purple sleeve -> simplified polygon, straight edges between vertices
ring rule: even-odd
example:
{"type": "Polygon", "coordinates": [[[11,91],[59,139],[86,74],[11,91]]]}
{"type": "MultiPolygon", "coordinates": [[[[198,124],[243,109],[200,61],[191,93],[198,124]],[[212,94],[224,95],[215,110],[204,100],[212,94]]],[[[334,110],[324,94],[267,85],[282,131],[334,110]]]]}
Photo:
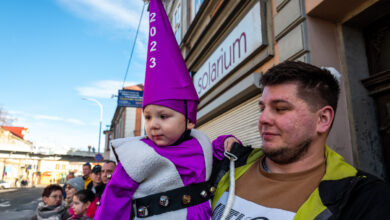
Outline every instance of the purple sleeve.
{"type": "Polygon", "coordinates": [[[102,196],[99,207],[94,218],[95,219],[110,219],[129,220],[130,218],[132,203],[132,197],[137,188],[138,188],[139,184],[130,177],[128,175],[122,166],[120,162],[119,162],[111,179],[107,185],[102,196]]]}
{"type": "Polygon", "coordinates": [[[229,137],[233,137],[237,139],[238,140],[240,144],[242,144],[240,140],[233,135],[222,135],[218,137],[212,142],[213,152],[213,156],[218,160],[222,160],[224,157],[224,143],[225,139],[229,137]]]}

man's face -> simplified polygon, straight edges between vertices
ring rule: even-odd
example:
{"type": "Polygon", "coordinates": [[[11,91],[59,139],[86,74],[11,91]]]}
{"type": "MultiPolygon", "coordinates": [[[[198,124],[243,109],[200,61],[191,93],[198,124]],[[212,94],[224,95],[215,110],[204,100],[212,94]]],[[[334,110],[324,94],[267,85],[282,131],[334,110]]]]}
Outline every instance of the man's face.
{"type": "Polygon", "coordinates": [[[91,168],[89,166],[85,165],[83,167],[83,173],[84,177],[88,177],[89,176],[91,172],[91,168]]]}
{"type": "Polygon", "coordinates": [[[92,173],[91,177],[92,179],[93,185],[95,186],[101,183],[102,182],[101,173],[102,172],[98,172],[96,173],[92,173]]]}
{"type": "MultiPolygon", "coordinates": [[[[157,105],[147,105],[144,110],[145,126],[147,135],[153,142],[159,146],[168,146],[174,144],[181,136],[185,130],[185,116],[178,112],[166,107],[157,105]]],[[[187,124],[187,129],[192,129],[195,125],[189,121],[187,124]]]]}
{"type": "Polygon", "coordinates": [[[105,184],[107,184],[110,178],[107,176],[112,175],[113,171],[114,173],[115,167],[114,163],[104,163],[102,167],[102,182],[105,184]]]}
{"type": "Polygon", "coordinates": [[[315,112],[311,112],[307,103],[302,99],[297,96],[297,85],[293,83],[289,83],[279,85],[267,86],[264,88],[262,96],[259,102],[260,111],[262,112],[259,118],[258,126],[262,140],[262,147],[265,154],[270,159],[277,163],[284,164],[290,163],[295,161],[305,154],[316,135],[316,126],[317,118],[315,112]]]}
{"type": "Polygon", "coordinates": [[[69,180],[75,177],[74,174],[68,174],[67,176],[67,180],[69,180]]]}
{"type": "Polygon", "coordinates": [[[63,198],[62,191],[60,190],[55,190],[57,191],[52,191],[49,197],[42,197],[43,201],[44,201],[45,205],[50,206],[57,206],[61,204],[63,198]]]}

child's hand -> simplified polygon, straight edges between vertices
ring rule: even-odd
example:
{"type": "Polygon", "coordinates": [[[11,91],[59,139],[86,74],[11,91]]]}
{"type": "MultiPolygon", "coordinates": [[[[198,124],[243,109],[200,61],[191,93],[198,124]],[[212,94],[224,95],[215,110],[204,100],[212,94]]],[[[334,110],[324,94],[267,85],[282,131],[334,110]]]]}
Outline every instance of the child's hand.
{"type": "Polygon", "coordinates": [[[239,142],[236,138],[232,137],[229,137],[225,139],[224,142],[224,147],[225,151],[230,152],[230,151],[232,147],[235,142],[239,143],[239,142]]]}

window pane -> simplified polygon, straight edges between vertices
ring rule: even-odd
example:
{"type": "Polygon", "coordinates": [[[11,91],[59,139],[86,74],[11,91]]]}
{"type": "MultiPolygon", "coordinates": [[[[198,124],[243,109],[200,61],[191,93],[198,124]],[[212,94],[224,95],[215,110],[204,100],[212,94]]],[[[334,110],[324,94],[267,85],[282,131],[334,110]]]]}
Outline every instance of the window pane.
{"type": "Polygon", "coordinates": [[[179,45],[181,41],[181,28],[180,24],[177,28],[177,30],[175,34],[175,37],[179,45]]]}
{"type": "Polygon", "coordinates": [[[178,4],[174,14],[174,25],[173,29],[175,34],[175,37],[179,45],[181,41],[181,6],[182,5],[178,4]]]}
{"type": "Polygon", "coordinates": [[[197,13],[198,12],[200,7],[203,2],[203,0],[195,0],[195,13],[197,13]]]}
{"type": "Polygon", "coordinates": [[[174,20],[173,25],[174,23],[173,27],[175,27],[177,25],[178,21],[178,11],[176,11],[174,16],[174,20]]]}

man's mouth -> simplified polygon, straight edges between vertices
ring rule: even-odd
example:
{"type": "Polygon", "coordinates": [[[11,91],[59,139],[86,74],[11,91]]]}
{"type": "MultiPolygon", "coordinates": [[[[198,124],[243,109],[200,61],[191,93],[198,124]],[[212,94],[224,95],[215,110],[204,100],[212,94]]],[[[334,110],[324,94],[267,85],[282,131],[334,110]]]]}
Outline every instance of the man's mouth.
{"type": "Polygon", "coordinates": [[[280,136],[276,133],[270,132],[262,132],[262,133],[261,135],[263,140],[268,140],[276,136],[280,136]]]}

